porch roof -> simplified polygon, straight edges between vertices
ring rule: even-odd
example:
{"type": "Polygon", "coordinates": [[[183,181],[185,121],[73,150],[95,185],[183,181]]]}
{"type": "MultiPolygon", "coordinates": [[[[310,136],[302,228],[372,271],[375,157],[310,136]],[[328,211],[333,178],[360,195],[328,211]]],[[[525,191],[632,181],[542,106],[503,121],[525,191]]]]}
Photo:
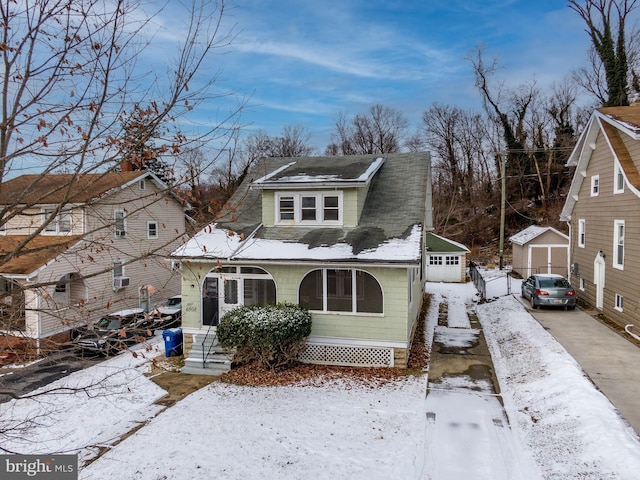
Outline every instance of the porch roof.
{"type": "Polygon", "coordinates": [[[0,242],[0,275],[10,276],[14,275],[27,276],[33,273],[42,266],[47,264],[80,240],[81,236],[36,236],[28,240],[29,236],[19,235],[4,236],[0,242]],[[21,249],[20,253],[13,257],[10,257],[20,246],[24,241],[28,241],[21,249]]]}

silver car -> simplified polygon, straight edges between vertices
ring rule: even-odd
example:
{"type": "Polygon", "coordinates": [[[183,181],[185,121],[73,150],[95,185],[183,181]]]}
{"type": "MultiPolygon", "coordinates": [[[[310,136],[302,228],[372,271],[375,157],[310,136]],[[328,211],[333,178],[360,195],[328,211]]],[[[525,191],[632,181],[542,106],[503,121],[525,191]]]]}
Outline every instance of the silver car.
{"type": "Polygon", "coordinates": [[[540,306],[549,306],[562,307],[573,310],[576,305],[576,293],[566,278],[557,274],[534,274],[522,282],[521,291],[521,296],[529,300],[531,303],[532,308],[536,309],[540,306]]]}

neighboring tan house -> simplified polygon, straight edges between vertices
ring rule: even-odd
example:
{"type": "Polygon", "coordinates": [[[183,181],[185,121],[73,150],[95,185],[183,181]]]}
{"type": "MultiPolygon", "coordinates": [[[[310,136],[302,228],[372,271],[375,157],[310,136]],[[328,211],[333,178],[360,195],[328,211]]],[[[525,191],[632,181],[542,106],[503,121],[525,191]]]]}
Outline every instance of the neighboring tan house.
{"type": "Polygon", "coordinates": [[[563,233],[552,227],[544,227],[536,225],[532,225],[510,237],[509,240],[512,244],[512,271],[525,279],[536,273],[552,273],[567,276],[569,271],[569,237],[563,233]]]}
{"type": "Polygon", "coordinates": [[[185,230],[185,207],[154,174],[146,171],[75,175],[66,174],[24,175],[7,181],[0,185],[0,270],[0,333],[34,340],[39,349],[44,338],[52,342],[63,342],[69,339],[69,331],[72,326],[94,321],[105,311],[141,306],[145,308],[180,291],[180,276],[166,256],[181,243],[185,230]]]}
{"type": "Polygon", "coordinates": [[[425,242],[426,246],[426,273],[425,277],[426,281],[437,282],[466,282],[466,254],[470,252],[467,247],[461,244],[432,233],[427,233],[425,242]]]}
{"type": "Polygon", "coordinates": [[[623,325],[630,324],[640,325],[640,217],[640,105],[624,107],[609,107],[596,110],[569,158],[568,165],[576,166],[574,177],[561,217],[570,227],[571,281],[577,292],[579,300],[591,307],[601,311],[605,316],[623,325]]]}
{"type": "Polygon", "coordinates": [[[235,306],[291,301],[312,312],[312,332],[301,360],[312,363],[369,366],[406,366],[412,339],[423,299],[425,234],[431,227],[430,156],[426,153],[264,159],[254,167],[223,211],[224,218],[202,230],[172,254],[172,258],[182,260],[183,330],[188,351],[184,372],[215,373],[210,347],[219,318],[235,306]]]}

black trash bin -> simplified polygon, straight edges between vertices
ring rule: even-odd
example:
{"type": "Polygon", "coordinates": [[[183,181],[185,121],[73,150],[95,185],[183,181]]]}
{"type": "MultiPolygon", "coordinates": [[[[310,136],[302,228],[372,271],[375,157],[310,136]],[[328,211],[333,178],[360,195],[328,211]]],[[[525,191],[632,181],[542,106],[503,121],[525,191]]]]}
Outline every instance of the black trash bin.
{"type": "Polygon", "coordinates": [[[166,357],[178,356],[183,354],[183,338],[182,329],[178,328],[168,329],[163,331],[163,336],[165,347],[165,353],[166,357]]]}

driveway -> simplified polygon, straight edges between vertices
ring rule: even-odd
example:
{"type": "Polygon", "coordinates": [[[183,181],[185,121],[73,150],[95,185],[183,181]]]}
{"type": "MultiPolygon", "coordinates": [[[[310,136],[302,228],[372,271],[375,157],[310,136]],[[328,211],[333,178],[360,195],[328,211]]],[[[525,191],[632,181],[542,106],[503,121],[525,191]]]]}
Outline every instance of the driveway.
{"type": "Polygon", "coordinates": [[[0,403],[8,401],[13,397],[23,395],[37,389],[74,372],[96,364],[105,359],[101,357],[82,358],[72,352],[63,351],[52,354],[35,363],[24,367],[12,368],[0,368],[0,403]]]}
{"type": "Polygon", "coordinates": [[[520,300],[532,315],[565,349],[579,364],[590,379],[618,410],[623,418],[636,430],[640,434],[640,348],[620,334],[579,308],[574,311],[565,311],[561,309],[531,309],[530,303],[522,298],[517,292],[514,297],[520,300]]]}

